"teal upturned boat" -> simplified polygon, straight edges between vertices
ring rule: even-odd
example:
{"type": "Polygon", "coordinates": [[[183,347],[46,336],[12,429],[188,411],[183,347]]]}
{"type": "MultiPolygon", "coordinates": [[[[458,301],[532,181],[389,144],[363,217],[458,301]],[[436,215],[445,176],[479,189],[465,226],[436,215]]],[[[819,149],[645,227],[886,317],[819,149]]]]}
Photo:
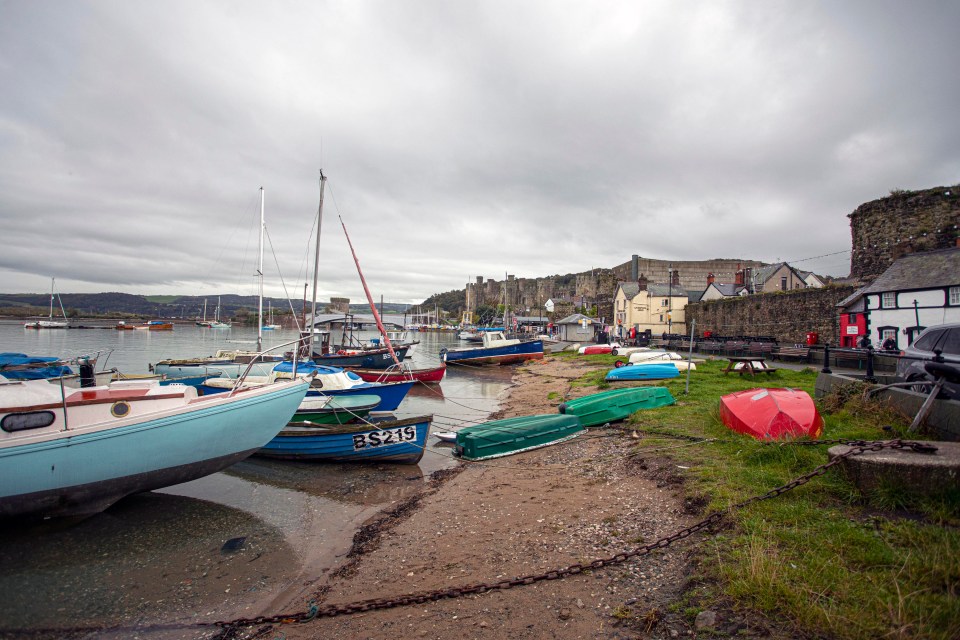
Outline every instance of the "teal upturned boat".
{"type": "Polygon", "coordinates": [[[577,415],[585,428],[625,419],[638,410],[655,408],[674,404],[675,400],[666,387],[633,387],[631,388],[619,389],[598,393],[567,401],[558,407],[559,413],[577,415]]]}
{"type": "Polygon", "coordinates": [[[502,419],[464,428],[457,432],[455,454],[466,460],[481,460],[505,456],[562,442],[580,435],[583,431],[583,426],[577,415],[547,414],[502,419]]]}

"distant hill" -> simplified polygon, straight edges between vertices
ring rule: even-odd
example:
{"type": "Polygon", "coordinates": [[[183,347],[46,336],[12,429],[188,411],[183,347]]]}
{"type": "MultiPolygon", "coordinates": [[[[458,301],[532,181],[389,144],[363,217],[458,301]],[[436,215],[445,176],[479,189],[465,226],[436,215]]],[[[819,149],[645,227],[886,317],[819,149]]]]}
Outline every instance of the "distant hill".
{"type": "MultiPolygon", "coordinates": [[[[256,313],[258,302],[257,296],[242,296],[231,294],[216,296],[145,296],[113,292],[90,294],[77,294],[65,293],[58,296],[69,317],[124,317],[129,316],[159,318],[199,318],[203,316],[205,299],[207,304],[207,319],[213,319],[219,296],[221,307],[221,319],[234,318],[256,313]]],[[[20,318],[37,315],[47,315],[49,311],[50,294],[6,294],[0,293],[0,315],[20,318]]],[[[290,305],[285,299],[264,298],[264,310],[271,304],[275,315],[290,314],[290,305]]],[[[386,313],[403,313],[407,311],[409,304],[385,303],[382,310],[386,313]]],[[[351,314],[369,314],[369,306],[365,304],[350,304],[351,314]]],[[[302,301],[295,301],[292,307],[298,315],[302,312],[302,301]]],[[[55,299],[54,306],[56,316],[61,316],[59,304],[55,299]]],[[[327,303],[318,303],[319,309],[326,310],[327,303]]]]}

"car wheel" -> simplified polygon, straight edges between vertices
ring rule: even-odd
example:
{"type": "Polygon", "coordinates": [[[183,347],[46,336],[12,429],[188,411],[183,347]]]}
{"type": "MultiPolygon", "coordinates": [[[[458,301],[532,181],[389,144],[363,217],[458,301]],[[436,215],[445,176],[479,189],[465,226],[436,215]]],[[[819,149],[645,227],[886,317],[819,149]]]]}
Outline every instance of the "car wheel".
{"type": "Polygon", "coordinates": [[[913,375],[908,378],[907,382],[913,382],[918,383],[907,387],[912,391],[926,395],[930,393],[932,386],[928,380],[924,377],[919,375],[913,375]]]}
{"type": "Polygon", "coordinates": [[[618,350],[615,348],[614,347],[611,351],[611,355],[616,356],[619,354],[618,350]]]}

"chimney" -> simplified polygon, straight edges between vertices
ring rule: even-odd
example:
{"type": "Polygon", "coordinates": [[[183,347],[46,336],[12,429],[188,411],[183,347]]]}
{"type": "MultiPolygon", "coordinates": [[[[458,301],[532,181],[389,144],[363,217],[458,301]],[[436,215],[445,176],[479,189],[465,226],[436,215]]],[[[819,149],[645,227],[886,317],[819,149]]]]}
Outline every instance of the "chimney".
{"type": "Polygon", "coordinates": [[[638,285],[640,291],[646,291],[648,287],[648,280],[643,274],[639,274],[637,281],[638,285]]]}
{"type": "Polygon", "coordinates": [[[735,286],[744,286],[744,273],[739,263],[738,262],[737,269],[735,276],[735,286]]]}
{"type": "Polygon", "coordinates": [[[631,280],[637,281],[639,276],[638,273],[638,254],[633,254],[631,260],[631,280]]]}
{"type": "Polygon", "coordinates": [[[709,286],[714,283],[715,277],[713,273],[712,272],[708,274],[707,279],[707,286],[709,286]]]}

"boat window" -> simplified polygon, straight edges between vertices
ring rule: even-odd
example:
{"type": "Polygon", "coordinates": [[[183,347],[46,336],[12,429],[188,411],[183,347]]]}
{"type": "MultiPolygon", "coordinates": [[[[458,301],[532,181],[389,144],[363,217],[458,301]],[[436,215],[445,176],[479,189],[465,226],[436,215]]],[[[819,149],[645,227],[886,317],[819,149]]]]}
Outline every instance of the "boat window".
{"type": "Polygon", "coordinates": [[[0,427],[4,431],[9,432],[13,432],[46,427],[52,425],[55,419],[55,414],[50,411],[36,411],[38,412],[16,413],[7,415],[0,422],[0,427]]]}

